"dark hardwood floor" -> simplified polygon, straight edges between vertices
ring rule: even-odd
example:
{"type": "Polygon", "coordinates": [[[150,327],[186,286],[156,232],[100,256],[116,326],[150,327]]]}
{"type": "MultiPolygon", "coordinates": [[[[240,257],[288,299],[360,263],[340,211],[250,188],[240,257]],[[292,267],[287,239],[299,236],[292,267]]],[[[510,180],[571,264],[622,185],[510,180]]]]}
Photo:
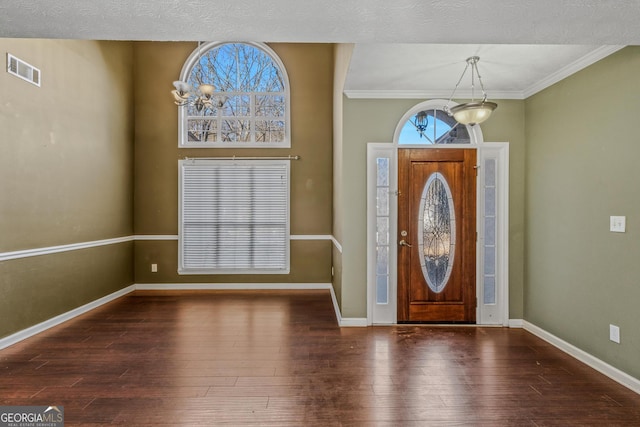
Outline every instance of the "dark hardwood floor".
{"type": "Polygon", "coordinates": [[[227,425],[327,426],[358,425],[419,426],[461,425],[480,426],[627,426],[640,425],[640,396],[568,356],[525,331],[506,328],[411,326],[356,328],[338,328],[328,291],[224,291],[201,293],[134,293],[0,352],[0,405],[64,405],[66,426],[112,423],[130,426],[153,425],[227,425]]]}

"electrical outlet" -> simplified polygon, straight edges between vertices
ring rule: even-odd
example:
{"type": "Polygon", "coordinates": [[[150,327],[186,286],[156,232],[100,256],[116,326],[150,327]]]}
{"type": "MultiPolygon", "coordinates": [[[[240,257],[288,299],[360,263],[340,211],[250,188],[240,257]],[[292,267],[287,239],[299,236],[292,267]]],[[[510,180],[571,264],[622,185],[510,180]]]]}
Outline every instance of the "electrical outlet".
{"type": "Polygon", "coordinates": [[[157,264],[153,263],[155,264],[151,264],[151,272],[156,273],[158,271],[158,267],[157,264]]]}
{"type": "Polygon", "coordinates": [[[610,324],[610,340],[614,342],[619,344],[620,342],[620,330],[618,326],[610,324]]]}

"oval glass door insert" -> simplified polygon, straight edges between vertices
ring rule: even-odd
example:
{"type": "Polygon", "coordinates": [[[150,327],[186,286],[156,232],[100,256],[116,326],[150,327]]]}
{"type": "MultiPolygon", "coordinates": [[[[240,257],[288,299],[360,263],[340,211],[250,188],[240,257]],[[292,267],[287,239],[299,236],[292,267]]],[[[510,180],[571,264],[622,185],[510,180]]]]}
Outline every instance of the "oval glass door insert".
{"type": "Polygon", "coordinates": [[[454,260],[456,239],[455,232],[455,213],[451,190],[444,176],[438,172],[434,172],[429,177],[423,190],[419,210],[418,241],[422,271],[429,288],[434,292],[439,293],[445,289],[451,274],[454,260]]]}

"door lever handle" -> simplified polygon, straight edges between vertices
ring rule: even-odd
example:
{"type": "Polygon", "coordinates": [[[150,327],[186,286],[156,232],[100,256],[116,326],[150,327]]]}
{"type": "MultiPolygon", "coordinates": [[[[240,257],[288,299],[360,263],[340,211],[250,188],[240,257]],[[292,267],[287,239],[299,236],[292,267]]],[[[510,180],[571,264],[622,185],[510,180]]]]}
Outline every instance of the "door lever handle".
{"type": "Polygon", "coordinates": [[[399,241],[399,245],[401,246],[412,247],[412,245],[408,243],[403,239],[399,241]]]}

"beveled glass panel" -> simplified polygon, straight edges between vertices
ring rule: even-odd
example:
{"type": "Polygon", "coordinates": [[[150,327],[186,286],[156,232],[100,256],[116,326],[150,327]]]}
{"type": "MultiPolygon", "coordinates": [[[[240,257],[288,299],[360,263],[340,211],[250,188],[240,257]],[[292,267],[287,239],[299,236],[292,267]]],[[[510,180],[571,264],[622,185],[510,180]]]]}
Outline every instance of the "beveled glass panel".
{"type": "Polygon", "coordinates": [[[485,216],[496,216],[496,187],[485,187],[485,216]]]}
{"type": "Polygon", "coordinates": [[[484,291],[483,293],[484,297],[483,304],[496,304],[496,279],[494,275],[484,275],[484,291]]]}
{"type": "Polygon", "coordinates": [[[389,217],[378,217],[377,220],[377,245],[389,245],[389,217]]]}
{"type": "Polygon", "coordinates": [[[485,186],[495,186],[496,180],[496,159],[491,158],[485,160],[485,186]]]}
{"type": "Polygon", "coordinates": [[[385,275],[376,275],[376,304],[388,304],[388,294],[389,280],[389,276],[385,275]]]}
{"type": "Polygon", "coordinates": [[[450,188],[446,180],[442,174],[435,172],[428,179],[423,190],[419,209],[418,242],[420,250],[422,271],[428,286],[432,291],[438,293],[444,290],[449,280],[454,263],[455,247],[456,242],[454,205],[450,188]]]}
{"type": "Polygon", "coordinates": [[[389,186],[389,158],[376,158],[377,170],[377,186],[389,186]]]}
{"type": "Polygon", "coordinates": [[[495,246],[496,242],[496,221],[495,217],[485,217],[484,223],[485,239],[485,245],[490,246],[495,246]]]}
{"type": "Polygon", "coordinates": [[[376,198],[377,214],[379,216],[385,216],[389,215],[389,191],[387,187],[377,188],[377,200],[376,198]]]}
{"type": "Polygon", "coordinates": [[[379,246],[377,249],[376,273],[380,275],[387,275],[389,272],[389,264],[388,247],[384,246],[379,246]]]}
{"type": "Polygon", "coordinates": [[[484,274],[495,275],[496,265],[496,254],[495,247],[491,246],[485,246],[484,257],[484,274]]]}

